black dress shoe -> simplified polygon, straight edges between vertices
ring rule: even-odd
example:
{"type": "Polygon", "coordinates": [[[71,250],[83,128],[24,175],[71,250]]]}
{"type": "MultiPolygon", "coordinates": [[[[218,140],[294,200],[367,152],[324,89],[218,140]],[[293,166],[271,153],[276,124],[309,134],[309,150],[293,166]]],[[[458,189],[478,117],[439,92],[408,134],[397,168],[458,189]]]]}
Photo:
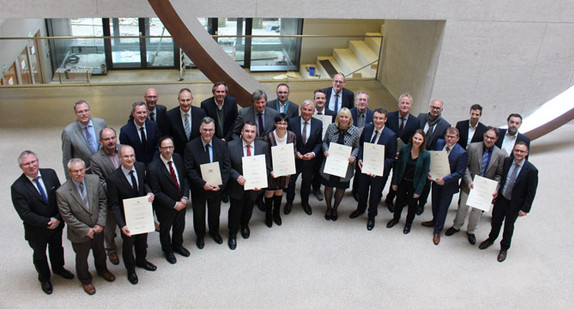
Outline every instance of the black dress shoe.
{"type": "Polygon", "coordinates": [[[450,227],[450,228],[446,230],[445,235],[447,236],[451,236],[456,233],[460,231],[454,228],[455,227],[450,227]]]}
{"type": "Polygon", "coordinates": [[[416,211],[416,215],[420,216],[421,215],[424,213],[424,204],[419,204],[416,211]]]}
{"type": "Polygon", "coordinates": [[[330,220],[331,220],[330,212],[326,212],[328,213],[325,213],[325,220],[329,221],[330,220]]]}
{"type": "Polygon", "coordinates": [[[154,271],[158,268],[156,266],[148,261],[147,262],[146,260],[144,264],[136,265],[137,266],[144,269],[148,271],[154,271]]]}
{"type": "Polygon", "coordinates": [[[135,272],[131,273],[128,273],[128,274],[127,278],[130,283],[134,285],[138,283],[138,278],[135,272]]]}
{"type": "Polygon", "coordinates": [[[364,213],[357,211],[359,210],[356,210],[352,212],[349,216],[349,218],[353,219],[358,217],[362,215],[364,213]]]}
{"type": "Polygon", "coordinates": [[[338,217],[338,215],[331,215],[331,220],[333,221],[337,221],[338,217]]]}
{"type": "Polygon", "coordinates": [[[248,239],[250,235],[250,231],[249,227],[245,227],[241,229],[241,234],[244,239],[248,239]]]}
{"type": "Polygon", "coordinates": [[[475,245],[476,243],[476,238],[474,234],[471,234],[467,233],[469,243],[472,245],[475,245]]]}
{"type": "Polygon", "coordinates": [[[486,239],[486,240],[480,243],[479,248],[481,250],[487,249],[487,248],[491,246],[494,242],[489,240],[490,239],[486,239]]]}
{"type": "Polygon", "coordinates": [[[223,242],[223,241],[222,237],[218,234],[214,235],[212,235],[213,240],[218,244],[222,244],[223,242]]]}
{"type": "Polygon", "coordinates": [[[502,262],[505,261],[507,254],[507,250],[500,250],[499,255],[498,253],[497,260],[498,262],[502,262]]]}
{"type": "Polygon", "coordinates": [[[374,218],[369,218],[367,224],[367,230],[371,231],[374,228],[375,222],[374,218]]]}
{"type": "Polygon", "coordinates": [[[307,203],[303,204],[302,205],[303,209],[307,215],[312,215],[312,210],[309,204],[307,203]]]}
{"type": "Polygon", "coordinates": [[[315,196],[318,201],[323,201],[324,198],[322,192],[319,190],[315,190],[314,193],[315,196]]]}
{"type": "Polygon", "coordinates": [[[177,262],[176,257],[175,257],[173,252],[164,252],[165,257],[167,261],[171,264],[175,264],[177,262]]]}
{"type": "Polygon", "coordinates": [[[285,215],[288,215],[291,211],[292,207],[292,203],[291,202],[287,202],[284,207],[284,211],[283,211],[285,215]]]}
{"type": "Polygon", "coordinates": [[[52,285],[50,281],[45,281],[41,282],[41,287],[43,292],[49,295],[52,294],[53,290],[53,289],[52,285]]]}
{"type": "Polygon", "coordinates": [[[59,275],[64,278],[69,280],[74,278],[74,275],[69,271],[64,268],[62,268],[62,269],[54,271],[54,273],[59,275]]]}
{"type": "Polygon", "coordinates": [[[202,238],[197,238],[196,243],[196,247],[197,245],[198,249],[203,249],[205,244],[204,241],[204,239],[202,238]]]}
{"type": "Polygon", "coordinates": [[[395,226],[395,225],[399,222],[394,220],[394,219],[390,221],[389,221],[386,226],[387,228],[391,228],[395,226]]]}
{"type": "Polygon", "coordinates": [[[180,254],[181,256],[188,257],[190,256],[190,252],[185,248],[182,246],[176,248],[175,249],[174,247],[173,252],[180,254]]]}
{"type": "Polygon", "coordinates": [[[406,224],[403,230],[404,235],[405,234],[409,234],[411,229],[411,224],[406,224]]]}
{"type": "Polygon", "coordinates": [[[228,241],[228,245],[231,250],[235,250],[237,245],[236,238],[234,237],[230,237],[228,241]]]}

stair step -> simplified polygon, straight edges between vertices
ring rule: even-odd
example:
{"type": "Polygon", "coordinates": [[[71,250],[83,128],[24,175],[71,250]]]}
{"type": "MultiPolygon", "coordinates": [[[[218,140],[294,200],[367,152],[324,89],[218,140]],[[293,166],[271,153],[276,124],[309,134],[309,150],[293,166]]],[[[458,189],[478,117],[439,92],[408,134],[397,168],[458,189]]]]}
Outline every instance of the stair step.
{"type": "Polygon", "coordinates": [[[349,49],[351,49],[354,53],[362,65],[365,65],[377,60],[379,55],[372,49],[370,47],[365,41],[361,40],[351,40],[349,44],[349,49]]]}
{"type": "MultiPolygon", "coordinates": [[[[383,40],[379,37],[366,37],[364,41],[378,56],[381,45],[381,40],[383,40]]],[[[379,36],[382,34],[380,33],[376,33],[372,32],[370,33],[366,33],[366,35],[371,36],[377,35],[379,36]]]]}

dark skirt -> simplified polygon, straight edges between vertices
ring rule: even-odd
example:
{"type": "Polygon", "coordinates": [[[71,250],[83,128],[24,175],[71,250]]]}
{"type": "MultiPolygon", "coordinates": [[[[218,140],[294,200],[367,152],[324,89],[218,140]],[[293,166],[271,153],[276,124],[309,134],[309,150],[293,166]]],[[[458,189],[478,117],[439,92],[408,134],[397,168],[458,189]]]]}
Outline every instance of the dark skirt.
{"type": "Polygon", "coordinates": [[[268,180],[268,188],[265,190],[282,190],[287,189],[289,182],[290,176],[282,176],[277,178],[273,178],[273,177],[269,175],[268,180]]]}
{"type": "Polygon", "coordinates": [[[350,181],[345,182],[341,182],[341,178],[338,176],[328,175],[327,174],[328,178],[321,177],[321,183],[326,187],[334,187],[338,189],[345,189],[349,188],[350,182],[350,181]]]}

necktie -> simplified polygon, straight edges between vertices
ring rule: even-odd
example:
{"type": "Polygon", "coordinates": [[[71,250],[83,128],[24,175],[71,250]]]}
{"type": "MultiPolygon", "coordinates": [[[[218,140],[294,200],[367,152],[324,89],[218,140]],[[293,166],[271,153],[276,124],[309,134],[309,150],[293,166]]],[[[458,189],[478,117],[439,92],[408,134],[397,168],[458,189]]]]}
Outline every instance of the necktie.
{"type": "Polygon", "coordinates": [[[189,141],[191,133],[191,126],[189,118],[189,114],[186,113],[184,117],[185,118],[184,123],[184,127],[186,135],[186,137],[189,141]]]}
{"type": "Polygon", "coordinates": [[[503,196],[508,199],[510,200],[513,187],[516,181],[517,173],[518,175],[519,166],[517,163],[513,163],[512,168],[513,166],[513,169],[511,173],[509,171],[509,176],[507,177],[505,186],[503,192],[503,196]]]}
{"type": "Polygon", "coordinates": [[[132,187],[133,187],[135,191],[138,191],[137,181],[134,175],[134,171],[132,169],[129,173],[131,178],[132,183],[132,187]]]}
{"type": "Polygon", "coordinates": [[[316,113],[319,115],[320,115],[324,114],[321,112],[316,113]]]}
{"type": "Polygon", "coordinates": [[[81,192],[81,196],[84,203],[87,209],[88,208],[89,210],[88,198],[87,200],[87,195],[84,184],[82,181],[80,184],[79,182],[79,187],[81,192]]]}
{"type": "Polygon", "coordinates": [[[339,111],[338,104],[339,94],[335,94],[335,105],[334,103],[335,107],[334,105],[335,110],[335,114],[338,114],[338,109],[339,111]]]}
{"type": "MultiPolygon", "coordinates": [[[[179,183],[178,183],[174,168],[173,169],[172,163],[173,163],[172,161],[168,161],[169,168],[170,172],[170,174],[176,186],[179,195],[181,192],[181,191],[179,183]]],[[[132,176],[133,178],[133,173],[132,176]]]]}
{"type": "Polygon", "coordinates": [[[37,177],[33,179],[37,187],[40,194],[46,203],[47,201],[48,203],[48,198],[42,186],[39,181],[40,177],[41,176],[37,176],[37,177]]]}
{"type": "Polygon", "coordinates": [[[374,143],[378,140],[377,139],[379,132],[378,130],[375,130],[375,134],[371,140],[370,143],[374,143]]]}
{"type": "Polygon", "coordinates": [[[251,145],[246,145],[247,150],[246,153],[247,151],[247,156],[251,156],[252,154],[251,155],[251,150],[250,149],[251,145]]]}
{"type": "Polygon", "coordinates": [[[302,135],[303,139],[303,144],[305,145],[307,142],[307,138],[308,140],[307,135],[308,135],[307,132],[307,127],[308,123],[306,120],[304,123],[302,135]]]}
{"type": "Polygon", "coordinates": [[[150,113],[150,119],[153,121],[155,121],[154,117],[155,113],[153,111],[151,112],[150,113]]]}
{"type": "Polygon", "coordinates": [[[88,128],[90,127],[88,124],[86,127],[85,125],[86,136],[89,146],[93,153],[97,152],[98,148],[97,144],[96,144],[94,136],[93,137],[91,130],[88,128]]]}
{"type": "Polygon", "coordinates": [[[481,165],[481,168],[480,175],[483,176],[485,175],[488,164],[488,160],[489,152],[486,148],[483,153],[481,165]]]}
{"type": "Polygon", "coordinates": [[[399,134],[402,134],[403,128],[404,130],[405,117],[401,117],[400,120],[401,118],[399,129],[399,134]]]}
{"type": "Polygon", "coordinates": [[[447,146],[445,149],[446,149],[447,154],[450,154],[451,148],[447,146]]]}
{"type": "Polygon", "coordinates": [[[142,145],[145,150],[146,146],[147,141],[145,131],[143,125],[140,129],[141,135],[141,139],[142,145]]]}
{"type": "Polygon", "coordinates": [[[205,147],[206,154],[208,155],[209,161],[211,163],[213,162],[212,155],[212,153],[210,151],[210,146],[211,148],[210,144],[206,144],[205,147]]]}
{"type": "Polygon", "coordinates": [[[258,136],[261,137],[264,135],[264,125],[262,115],[262,113],[258,113],[258,136]]]}

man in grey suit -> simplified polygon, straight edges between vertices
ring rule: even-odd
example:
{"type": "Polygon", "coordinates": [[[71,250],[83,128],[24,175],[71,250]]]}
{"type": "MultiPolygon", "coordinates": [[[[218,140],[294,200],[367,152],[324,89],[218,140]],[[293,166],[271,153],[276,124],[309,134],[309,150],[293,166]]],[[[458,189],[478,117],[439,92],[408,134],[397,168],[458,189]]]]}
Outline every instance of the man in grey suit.
{"type": "MultiPolygon", "coordinates": [[[[470,190],[473,188],[473,178],[477,175],[500,182],[503,170],[503,165],[505,156],[505,152],[495,145],[500,133],[498,129],[489,126],[483,136],[483,141],[469,144],[467,150],[468,158],[466,170],[461,182],[461,190],[459,204],[453,226],[448,229],[445,233],[446,237],[457,233],[464,224],[467,214],[469,206],[466,204],[470,190]]],[[[481,209],[471,208],[467,230],[468,241],[473,245],[477,242],[474,232],[482,213],[481,209]]]]}
{"type": "Polygon", "coordinates": [[[289,119],[299,116],[299,106],[295,103],[289,100],[289,96],[290,92],[289,88],[287,84],[282,83],[277,86],[276,91],[277,99],[273,100],[267,102],[267,106],[277,111],[277,113],[282,113],[286,114],[289,119]]]}
{"type": "Polygon", "coordinates": [[[267,94],[262,90],[257,90],[252,93],[252,106],[241,109],[233,129],[234,135],[234,139],[238,139],[243,128],[245,122],[254,122],[256,125],[256,138],[261,140],[270,132],[274,130],[274,117],[279,113],[275,110],[266,106],[267,100],[267,94]]]}
{"type": "Polygon", "coordinates": [[[105,225],[107,209],[107,201],[105,191],[99,180],[98,176],[86,174],[85,164],[82,159],[74,158],[67,163],[67,169],[70,179],[56,190],[58,208],[62,218],[68,226],[67,232],[68,238],[72,243],[72,247],[76,254],[76,274],[87,294],[92,295],[96,292],[95,288],[92,284],[92,277],[88,268],[88,256],[91,248],[93,252],[95,266],[98,274],[103,277],[106,281],[111,282],[115,280],[115,276],[107,269],[103,238],[103,230],[105,225]]]}
{"type": "Polygon", "coordinates": [[[61,136],[62,144],[62,154],[64,170],[67,170],[67,165],[70,159],[75,158],[81,159],[85,162],[88,162],[86,169],[89,173],[90,169],[89,161],[91,156],[98,151],[99,147],[97,140],[101,130],[107,126],[105,120],[91,117],[89,102],[83,100],[79,100],[74,103],[74,110],[77,120],[69,124],[63,131],[61,136]]]}
{"type": "MultiPolygon", "coordinates": [[[[117,136],[116,131],[112,128],[104,128],[100,133],[100,142],[102,146],[90,159],[90,165],[93,174],[98,175],[105,190],[107,192],[107,183],[108,178],[113,171],[120,166],[119,151],[123,145],[117,144],[117,136]]],[[[119,265],[119,259],[116,250],[115,237],[117,224],[116,223],[112,212],[107,212],[106,219],[106,225],[104,232],[105,248],[111,263],[115,265],[119,265]]]]}

